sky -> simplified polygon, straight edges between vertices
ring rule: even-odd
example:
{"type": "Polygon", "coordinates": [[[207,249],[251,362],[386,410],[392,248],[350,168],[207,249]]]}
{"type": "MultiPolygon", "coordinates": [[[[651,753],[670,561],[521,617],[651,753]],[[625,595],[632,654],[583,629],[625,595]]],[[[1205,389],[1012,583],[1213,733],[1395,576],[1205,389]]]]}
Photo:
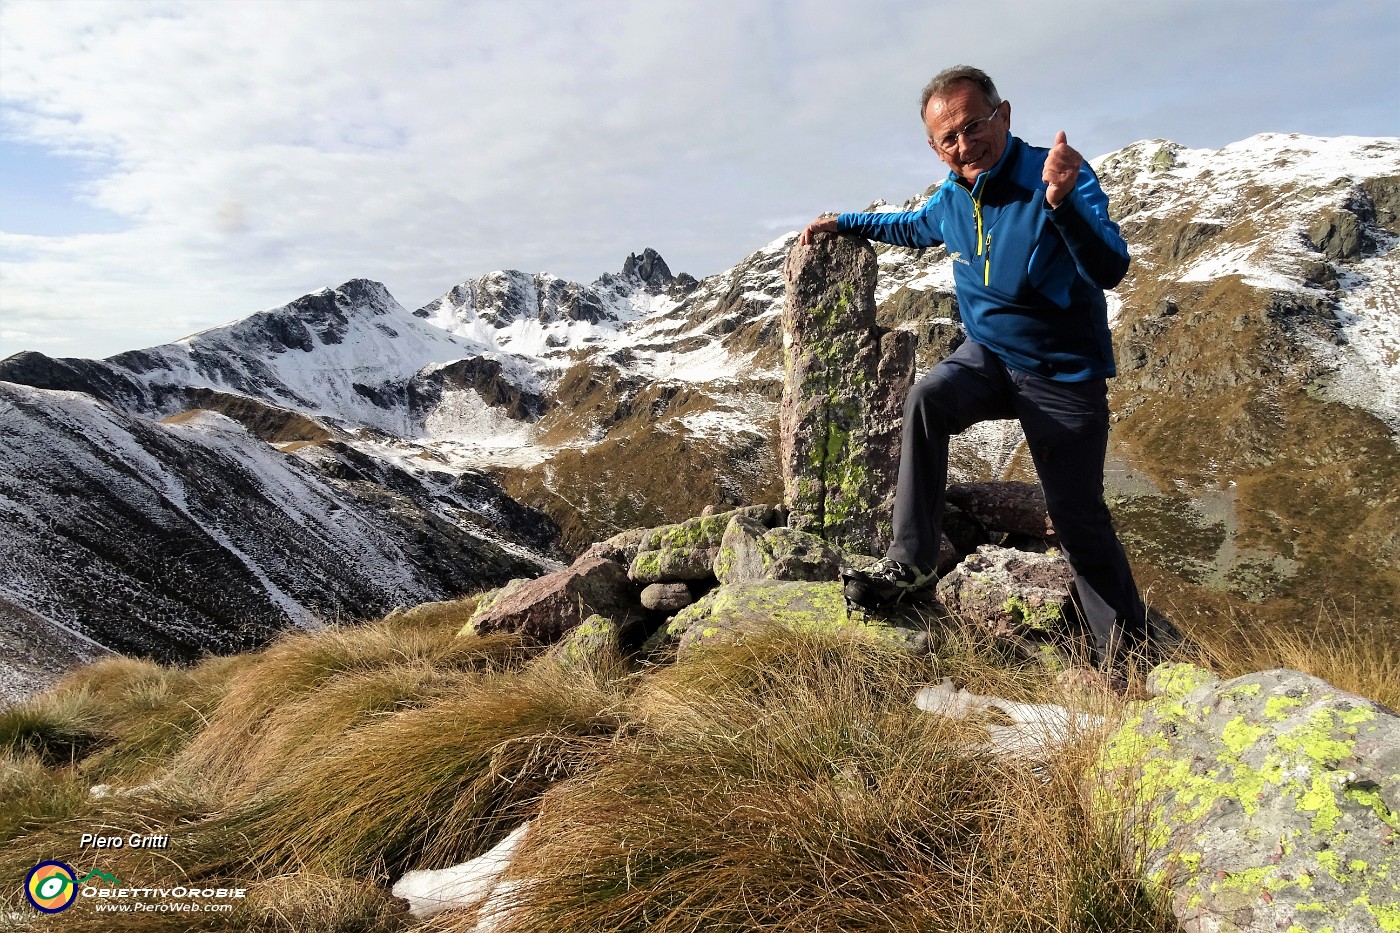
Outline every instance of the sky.
{"type": "Polygon", "coordinates": [[[673,270],[701,277],[721,271],[824,210],[859,210],[878,198],[898,203],[944,175],[918,120],[918,94],[931,75],[952,64],[973,64],[989,72],[1012,107],[1012,132],[1043,146],[1062,128],[1078,150],[1093,158],[1142,139],[1167,138],[1193,148],[1218,148],[1260,132],[1400,136],[1400,0],[1091,0],[946,2],[942,0],[571,0],[491,2],[417,0],[0,0],[0,358],[21,350],[93,358],[168,342],[357,277],[380,280],[411,311],[468,279],[505,267],[589,282],[649,245],[673,270]]]}

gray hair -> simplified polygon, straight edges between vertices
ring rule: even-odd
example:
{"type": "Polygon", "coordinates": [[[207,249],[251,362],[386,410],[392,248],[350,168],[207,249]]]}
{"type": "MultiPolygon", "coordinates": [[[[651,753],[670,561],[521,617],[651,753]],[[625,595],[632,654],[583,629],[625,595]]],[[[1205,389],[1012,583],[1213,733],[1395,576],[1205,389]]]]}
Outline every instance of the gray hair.
{"type": "Polygon", "coordinates": [[[977,68],[964,65],[959,65],[942,70],[923,88],[920,106],[920,121],[924,119],[928,103],[932,98],[945,96],[955,84],[965,81],[970,82],[977,86],[989,108],[996,108],[1002,101],[992,80],[986,73],[977,68]]]}

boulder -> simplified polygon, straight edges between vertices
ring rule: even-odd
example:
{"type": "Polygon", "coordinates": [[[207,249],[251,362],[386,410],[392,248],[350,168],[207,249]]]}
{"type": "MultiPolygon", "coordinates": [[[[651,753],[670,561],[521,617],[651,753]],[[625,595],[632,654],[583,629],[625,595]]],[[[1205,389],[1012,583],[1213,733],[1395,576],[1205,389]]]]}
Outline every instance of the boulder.
{"type": "Polygon", "coordinates": [[[945,560],[943,552],[949,551],[957,555],[957,559],[939,569],[944,572],[964,557],[976,551],[980,545],[992,543],[988,531],[972,516],[962,511],[953,502],[947,502],[943,522],[943,532],[946,545],[940,544],[940,564],[945,560]]]}
{"type": "Polygon", "coordinates": [[[946,496],[948,502],[976,520],[987,531],[1026,535],[1047,539],[1053,537],[1054,531],[1047,512],[1043,491],[1038,484],[1023,482],[969,482],[948,485],[946,496]]]}
{"type": "Polygon", "coordinates": [[[636,552],[628,573],[634,581],[645,583],[709,580],[713,578],[713,567],[726,529],[731,519],[741,514],[766,526],[776,524],[780,513],[773,506],[747,506],[727,512],[702,516],[678,523],[647,530],[636,542],[636,552]]]}
{"type": "Polygon", "coordinates": [[[1035,553],[983,544],[940,581],[936,590],[938,599],[946,608],[995,635],[1046,641],[1070,637],[1072,571],[1064,557],[1056,553],[1035,553]]]}
{"type": "Polygon", "coordinates": [[[727,526],[714,566],[714,575],[721,584],[767,580],[806,581],[836,581],[841,579],[841,555],[817,536],[788,527],[768,528],[754,519],[744,516],[735,516],[727,526]]]}
{"type": "Polygon", "coordinates": [[[594,555],[615,561],[628,567],[636,557],[642,540],[652,529],[634,528],[619,533],[591,545],[584,551],[584,555],[594,555]]]}
{"type": "Polygon", "coordinates": [[[476,633],[509,632],[520,634],[540,643],[553,643],[593,613],[620,620],[635,614],[635,590],[621,564],[596,555],[585,555],[568,568],[528,581],[513,581],[488,602],[484,601],[467,626],[476,633]]]}
{"type": "Polygon", "coordinates": [[[1123,724],[1109,736],[1086,780],[1085,793],[1092,810],[1114,830],[1148,884],[1164,892],[1185,933],[1225,933],[1328,930],[1338,933],[1400,930],[1400,716],[1381,706],[1297,671],[1274,670],[1223,681],[1191,665],[1159,665],[1148,681],[1160,697],[1132,706],[1123,724]]]}
{"type": "Polygon", "coordinates": [[[659,612],[673,613],[693,603],[695,599],[686,583],[654,583],[645,587],[641,594],[641,603],[646,609],[659,612]]]}
{"type": "Polygon", "coordinates": [[[621,635],[618,625],[611,619],[594,614],[565,634],[561,640],[550,649],[550,654],[565,666],[571,668],[592,666],[608,657],[621,656],[621,635]]]}
{"type": "Polygon", "coordinates": [[[1317,219],[1309,229],[1308,236],[1315,248],[1330,260],[1339,261],[1356,257],[1368,244],[1363,223],[1353,211],[1345,208],[1340,208],[1317,219]]]}
{"type": "Polygon", "coordinates": [[[735,640],[778,626],[805,632],[847,632],[876,638],[917,653],[927,652],[928,634],[867,620],[861,613],[848,611],[841,582],[755,581],[721,586],[681,612],[660,631],[649,647],[656,648],[667,643],[677,643],[681,655],[698,645],[735,640]]]}
{"type": "Polygon", "coordinates": [[[884,553],[890,543],[892,500],[898,464],[903,405],[913,379],[916,338],[911,332],[886,330],[875,325],[876,254],[867,240],[856,236],[819,234],[810,246],[794,245],[785,263],[786,300],[782,317],[786,373],[780,420],[781,448],[780,459],[791,526],[849,550],[869,554],[884,553]]]}

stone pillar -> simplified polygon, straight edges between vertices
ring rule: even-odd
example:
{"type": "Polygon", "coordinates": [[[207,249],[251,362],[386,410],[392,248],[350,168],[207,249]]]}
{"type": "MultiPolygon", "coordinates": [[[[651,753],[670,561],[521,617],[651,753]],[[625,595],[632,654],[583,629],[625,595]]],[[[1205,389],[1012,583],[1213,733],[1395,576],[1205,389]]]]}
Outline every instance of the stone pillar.
{"type": "Polygon", "coordinates": [[[857,236],[817,234],[811,247],[794,245],[784,266],[787,290],[783,315],[785,379],[781,418],[781,459],[790,526],[813,533],[850,551],[882,557],[890,542],[892,506],[898,463],[903,404],[913,380],[916,339],[912,333],[886,330],[875,325],[876,254],[867,240],[857,236]]]}

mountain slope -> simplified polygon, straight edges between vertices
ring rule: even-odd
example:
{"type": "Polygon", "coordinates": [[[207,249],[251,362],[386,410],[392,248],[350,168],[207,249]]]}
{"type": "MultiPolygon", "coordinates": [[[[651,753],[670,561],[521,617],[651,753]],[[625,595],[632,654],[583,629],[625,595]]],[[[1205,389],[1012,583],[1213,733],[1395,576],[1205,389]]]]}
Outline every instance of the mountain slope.
{"type": "Polygon", "coordinates": [[[170,661],[251,648],[289,625],[309,626],[331,618],[361,618],[541,571],[553,530],[543,518],[512,503],[484,476],[394,472],[344,446],[316,450],[313,458],[284,455],[216,412],[191,413],[167,424],[125,414],[86,395],[0,384],[0,421],[10,442],[0,453],[0,598],[113,649],[170,661]]]}
{"type": "Polygon", "coordinates": [[[1396,246],[1400,241],[1400,140],[1263,135],[1210,153],[1160,141],[1140,142],[1102,161],[1101,170],[1135,259],[1121,287],[1115,342],[1121,373],[1112,388],[1120,419],[1115,432],[1123,489],[1122,516],[1137,549],[1178,577],[1246,601],[1267,615],[1312,618],[1321,604],[1368,625],[1393,615],[1400,598],[1400,447],[1400,317],[1396,246]]]}

